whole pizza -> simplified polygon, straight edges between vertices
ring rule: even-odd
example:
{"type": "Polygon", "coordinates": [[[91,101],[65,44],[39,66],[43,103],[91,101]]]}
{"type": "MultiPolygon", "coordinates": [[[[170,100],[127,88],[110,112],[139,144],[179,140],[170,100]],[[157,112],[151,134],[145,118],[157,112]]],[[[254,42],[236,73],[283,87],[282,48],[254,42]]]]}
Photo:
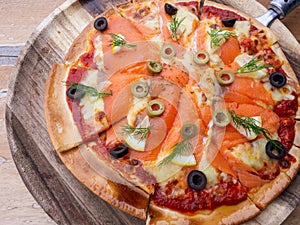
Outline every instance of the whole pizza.
{"type": "Polygon", "coordinates": [[[269,30],[248,15],[223,5],[208,1],[203,6],[199,1],[153,0],[147,1],[137,0],[112,7],[90,23],[73,43],[66,56],[64,64],[55,64],[50,72],[45,89],[44,104],[47,126],[54,148],[67,168],[86,186],[104,200],[122,210],[144,220],[149,224],[239,224],[256,216],[288,186],[297,173],[300,165],[298,100],[299,92],[298,80],[277,43],[277,37],[269,30]]]}

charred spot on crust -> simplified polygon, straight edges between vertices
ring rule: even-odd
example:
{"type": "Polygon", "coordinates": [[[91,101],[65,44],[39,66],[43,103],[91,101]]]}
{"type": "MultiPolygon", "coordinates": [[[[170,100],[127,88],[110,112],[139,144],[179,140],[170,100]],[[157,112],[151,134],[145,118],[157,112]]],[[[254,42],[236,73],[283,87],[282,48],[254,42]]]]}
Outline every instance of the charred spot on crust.
{"type": "Polygon", "coordinates": [[[106,115],[105,112],[101,111],[100,111],[96,113],[95,116],[95,121],[100,122],[104,119],[106,115]]]}
{"type": "Polygon", "coordinates": [[[151,9],[149,8],[151,7],[144,7],[146,8],[139,9],[134,15],[134,19],[141,19],[149,14],[151,9]]]}

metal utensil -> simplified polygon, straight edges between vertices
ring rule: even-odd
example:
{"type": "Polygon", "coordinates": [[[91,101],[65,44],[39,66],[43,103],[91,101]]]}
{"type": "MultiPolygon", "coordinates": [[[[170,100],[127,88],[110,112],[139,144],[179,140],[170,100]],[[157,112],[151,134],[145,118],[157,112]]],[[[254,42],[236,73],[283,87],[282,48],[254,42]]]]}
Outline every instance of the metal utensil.
{"type": "Polygon", "coordinates": [[[298,6],[300,5],[300,0],[272,0],[269,4],[267,12],[261,16],[256,18],[257,20],[266,26],[268,26],[269,27],[275,19],[282,19],[294,9],[298,6]]]}

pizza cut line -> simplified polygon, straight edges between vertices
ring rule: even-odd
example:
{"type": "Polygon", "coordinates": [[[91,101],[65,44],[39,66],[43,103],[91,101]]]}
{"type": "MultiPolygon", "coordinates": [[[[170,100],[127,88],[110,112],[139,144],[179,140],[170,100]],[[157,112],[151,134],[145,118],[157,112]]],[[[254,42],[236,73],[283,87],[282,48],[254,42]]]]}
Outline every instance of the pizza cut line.
{"type": "Polygon", "coordinates": [[[44,105],[47,128],[54,147],[64,164],[80,181],[97,195],[111,204],[151,224],[239,224],[256,216],[288,186],[297,173],[300,165],[298,110],[299,85],[295,75],[277,42],[277,38],[271,31],[240,11],[207,0],[199,16],[199,1],[154,0],[148,1],[137,0],[113,7],[102,14],[89,24],[73,43],[65,58],[66,64],[54,64],[45,85],[44,105]]]}

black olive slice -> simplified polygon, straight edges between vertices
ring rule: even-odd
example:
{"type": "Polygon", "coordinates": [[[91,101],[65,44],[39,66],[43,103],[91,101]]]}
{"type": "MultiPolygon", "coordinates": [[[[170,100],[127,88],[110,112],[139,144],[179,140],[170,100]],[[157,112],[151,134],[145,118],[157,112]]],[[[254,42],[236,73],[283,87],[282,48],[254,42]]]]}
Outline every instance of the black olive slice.
{"type": "Polygon", "coordinates": [[[271,158],[276,159],[281,159],[285,157],[286,155],[286,149],[283,144],[279,141],[275,140],[270,140],[272,141],[268,141],[265,148],[266,150],[267,155],[271,158]]]}
{"type": "Polygon", "coordinates": [[[121,144],[114,148],[110,150],[110,153],[111,157],[115,158],[116,159],[120,158],[124,156],[128,153],[128,146],[122,143],[123,144],[121,144]]]}
{"type": "Polygon", "coordinates": [[[96,19],[94,23],[94,28],[99,31],[105,31],[107,29],[108,23],[106,18],[104,17],[100,17],[96,19]]]}
{"type": "Polygon", "coordinates": [[[282,87],[286,84],[287,80],[285,75],[283,73],[277,72],[275,72],[271,74],[269,78],[271,85],[277,88],[281,88],[282,87]]]}
{"type": "Polygon", "coordinates": [[[178,10],[176,7],[168,3],[167,2],[164,6],[165,12],[170,15],[171,15],[171,16],[176,14],[178,10]]]}
{"type": "Polygon", "coordinates": [[[69,97],[71,99],[75,100],[79,100],[84,97],[85,93],[83,90],[77,88],[77,87],[73,85],[69,87],[66,93],[67,97],[69,97]]]}
{"type": "Polygon", "coordinates": [[[222,20],[223,25],[226,27],[233,27],[235,23],[237,20],[236,18],[232,18],[228,19],[222,20]]]}
{"type": "Polygon", "coordinates": [[[207,179],[204,173],[198,170],[193,170],[189,173],[188,178],[188,184],[192,189],[197,190],[201,190],[205,188],[207,183],[207,179]]]}
{"type": "Polygon", "coordinates": [[[283,159],[283,160],[279,162],[280,167],[284,169],[286,169],[290,168],[291,164],[291,162],[287,160],[283,159]]]}

